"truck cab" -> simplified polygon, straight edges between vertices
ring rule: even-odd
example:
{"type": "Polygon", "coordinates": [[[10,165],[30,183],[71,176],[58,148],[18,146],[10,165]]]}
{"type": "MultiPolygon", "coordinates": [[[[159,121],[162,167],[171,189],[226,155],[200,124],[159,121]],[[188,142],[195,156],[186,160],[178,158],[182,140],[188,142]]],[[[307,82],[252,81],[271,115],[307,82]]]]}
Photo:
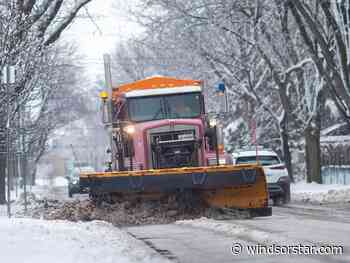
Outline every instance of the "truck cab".
{"type": "Polygon", "coordinates": [[[220,140],[221,136],[216,135],[221,130],[217,127],[211,127],[205,113],[204,97],[202,91],[202,86],[200,82],[158,77],[144,80],[142,84],[138,82],[137,87],[143,87],[143,89],[135,89],[127,85],[118,87],[114,94],[113,119],[117,152],[123,152],[123,157],[117,157],[119,170],[133,170],[156,169],[205,166],[230,163],[230,156],[223,153],[223,146],[220,140]]]}

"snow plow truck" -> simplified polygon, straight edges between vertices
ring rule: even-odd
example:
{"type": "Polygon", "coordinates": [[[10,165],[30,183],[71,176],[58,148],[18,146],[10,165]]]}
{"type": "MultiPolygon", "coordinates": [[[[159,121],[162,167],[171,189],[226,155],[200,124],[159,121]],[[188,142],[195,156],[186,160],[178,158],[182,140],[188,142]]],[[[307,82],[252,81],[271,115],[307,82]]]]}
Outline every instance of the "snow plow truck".
{"type": "Polygon", "coordinates": [[[101,92],[103,118],[106,128],[109,132],[111,146],[110,150],[111,158],[108,168],[103,172],[80,173],[80,193],[88,193],[94,198],[105,196],[112,196],[116,198],[132,197],[143,198],[160,198],[165,195],[195,196],[211,207],[222,208],[234,208],[248,210],[252,216],[271,216],[271,209],[268,205],[268,195],[264,171],[258,164],[238,165],[232,165],[232,157],[224,151],[222,126],[217,120],[209,118],[205,110],[205,102],[203,92],[203,82],[195,80],[188,80],[165,77],[154,77],[111,88],[110,92],[101,92]]]}

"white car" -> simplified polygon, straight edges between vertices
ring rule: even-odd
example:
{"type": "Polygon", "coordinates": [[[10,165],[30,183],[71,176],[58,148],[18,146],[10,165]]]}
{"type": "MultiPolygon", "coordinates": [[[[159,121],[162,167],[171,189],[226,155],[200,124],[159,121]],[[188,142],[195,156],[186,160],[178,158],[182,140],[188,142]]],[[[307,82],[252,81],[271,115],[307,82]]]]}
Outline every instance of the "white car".
{"type": "Polygon", "coordinates": [[[263,166],[266,177],[267,184],[269,193],[269,197],[273,200],[273,205],[279,205],[284,204],[290,202],[290,181],[287,170],[284,164],[280,159],[277,154],[273,151],[268,149],[262,149],[258,147],[258,151],[252,148],[248,150],[238,150],[232,154],[234,164],[244,164],[260,162],[258,163],[263,166]]]}

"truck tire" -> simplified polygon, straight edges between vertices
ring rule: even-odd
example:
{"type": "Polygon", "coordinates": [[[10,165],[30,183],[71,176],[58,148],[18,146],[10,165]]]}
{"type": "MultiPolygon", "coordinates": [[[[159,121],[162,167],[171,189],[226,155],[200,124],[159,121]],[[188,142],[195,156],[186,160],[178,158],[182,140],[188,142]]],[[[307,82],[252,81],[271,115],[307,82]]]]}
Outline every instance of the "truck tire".
{"type": "Polygon", "coordinates": [[[285,204],[285,198],[282,197],[284,196],[276,196],[278,197],[274,197],[273,200],[273,206],[283,206],[281,205],[285,204]]]}

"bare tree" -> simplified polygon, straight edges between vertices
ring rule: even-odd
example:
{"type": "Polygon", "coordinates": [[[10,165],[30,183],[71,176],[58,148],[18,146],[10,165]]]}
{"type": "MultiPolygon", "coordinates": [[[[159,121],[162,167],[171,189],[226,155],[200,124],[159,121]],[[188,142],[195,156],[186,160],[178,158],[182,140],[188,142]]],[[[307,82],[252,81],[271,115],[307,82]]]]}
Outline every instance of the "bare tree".
{"type": "Polygon", "coordinates": [[[326,0],[313,2],[309,2],[299,1],[289,1],[288,3],[299,28],[300,33],[306,44],[320,74],[327,84],[327,88],[332,95],[339,109],[348,122],[350,115],[350,81],[349,62],[350,58],[349,52],[350,48],[349,35],[349,1],[334,1],[326,0]]]}
{"type": "MultiPolygon", "coordinates": [[[[135,40],[135,43],[142,43],[145,48],[141,51],[152,56],[156,59],[148,64],[142,55],[137,55],[137,65],[143,65],[142,73],[156,69],[157,62],[167,69],[168,73],[175,72],[166,67],[164,56],[174,68],[181,66],[188,69],[188,73],[209,81],[209,86],[222,80],[226,83],[230,97],[231,109],[239,117],[243,115],[248,123],[251,118],[256,119],[266,134],[262,136],[266,138],[275,133],[279,134],[280,145],[291,179],[293,179],[292,160],[290,145],[297,145],[304,140],[308,179],[320,182],[320,155],[319,140],[320,120],[319,109],[323,106],[322,93],[324,82],[307,44],[301,39],[298,21],[291,16],[290,9],[291,1],[269,1],[265,0],[249,1],[213,1],[209,0],[193,1],[181,1],[153,0],[143,1],[142,12],[137,13],[140,23],[147,29],[144,38],[135,40]],[[198,69],[191,69],[185,61],[178,62],[179,57],[198,65],[198,69]],[[237,105],[247,105],[241,109],[237,105]]],[[[129,75],[139,76],[132,62],[130,67],[122,66],[129,75]]],[[[121,61],[134,61],[125,57],[121,61]]]]}
{"type": "MultiPolygon", "coordinates": [[[[16,1],[6,1],[0,5],[0,70],[2,71],[5,65],[16,65],[17,69],[17,80],[10,93],[5,95],[10,96],[10,108],[4,108],[4,104],[1,101],[0,108],[0,129],[4,130],[6,126],[6,119],[5,114],[11,112],[11,118],[14,119],[19,107],[19,102],[33,92],[34,85],[27,85],[31,81],[36,72],[40,67],[41,59],[47,51],[59,38],[62,33],[71,23],[78,13],[81,8],[92,0],[81,0],[77,1],[69,0],[30,0],[26,1],[22,0],[16,1]],[[14,108],[15,103],[18,105],[14,108]]],[[[0,203],[5,203],[5,180],[4,176],[6,155],[2,154],[0,158],[0,203]]],[[[2,94],[5,94],[5,85],[0,84],[0,100],[9,99],[2,94]]]]}

